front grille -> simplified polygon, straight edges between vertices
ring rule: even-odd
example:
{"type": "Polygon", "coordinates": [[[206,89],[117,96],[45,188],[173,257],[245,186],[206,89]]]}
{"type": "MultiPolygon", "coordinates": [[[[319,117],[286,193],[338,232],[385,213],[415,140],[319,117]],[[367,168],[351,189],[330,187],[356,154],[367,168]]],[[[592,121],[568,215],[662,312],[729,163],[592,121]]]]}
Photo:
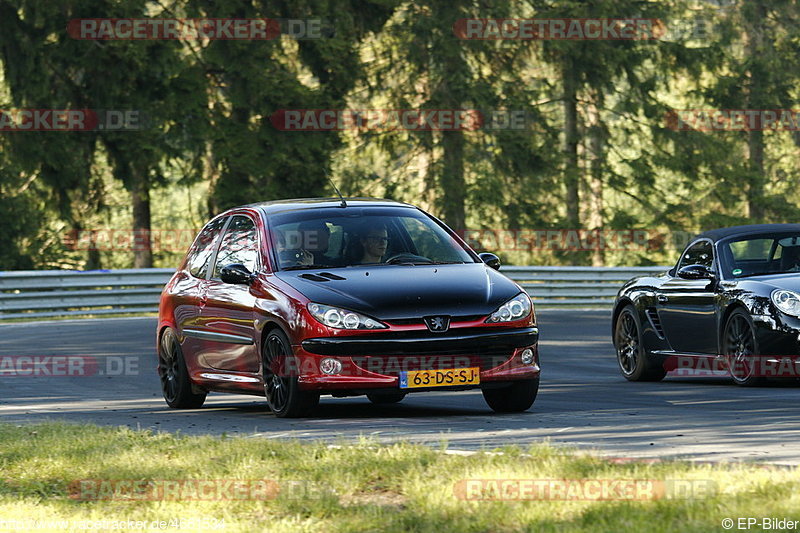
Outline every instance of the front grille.
{"type": "MultiPolygon", "coordinates": [[[[403,318],[384,320],[383,321],[391,325],[425,325],[424,321],[422,317],[415,317],[411,318],[403,318]]],[[[464,315],[462,316],[451,316],[450,319],[451,329],[454,324],[461,322],[472,322],[481,318],[486,315],[464,315]]]]}

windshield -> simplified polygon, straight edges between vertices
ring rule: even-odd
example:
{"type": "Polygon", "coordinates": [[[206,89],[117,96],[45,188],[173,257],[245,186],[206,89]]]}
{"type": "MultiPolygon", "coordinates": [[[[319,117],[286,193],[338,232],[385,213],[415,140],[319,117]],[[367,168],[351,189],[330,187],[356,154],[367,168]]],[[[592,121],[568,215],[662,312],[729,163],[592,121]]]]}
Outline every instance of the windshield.
{"type": "Polygon", "coordinates": [[[424,264],[474,263],[476,259],[433,220],[418,210],[410,208],[361,207],[299,210],[276,215],[270,218],[270,230],[273,248],[276,252],[279,268],[285,270],[332,268],[366,264],[374,265],[397,264],[417,265],[424,264]]]}
{"type": "Polygon", "coordinates": [[[800,234],[794,233],[754,235],[730,241],[721,245],[722,257],[726,273],[734,278],[770,274],[800,272],[800,234]]]}

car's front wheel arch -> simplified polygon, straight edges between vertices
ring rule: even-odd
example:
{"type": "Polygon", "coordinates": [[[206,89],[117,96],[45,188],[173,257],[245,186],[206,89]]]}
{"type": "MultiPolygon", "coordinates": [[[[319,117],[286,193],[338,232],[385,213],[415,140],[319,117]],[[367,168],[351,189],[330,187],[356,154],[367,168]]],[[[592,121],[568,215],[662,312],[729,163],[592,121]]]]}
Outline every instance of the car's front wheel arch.
{"type": "Polygon", "coordinates": [[[632,306],[636,309],[637,306],[635,304],[630,298],[624,297],[619,300],[616,304],[612,314],[611,328],[612,332],[612,340],[614,340],[614,333],[616,330],[617,325],[617,321],[619,317],[623,310],[628,306],[632,306]]]}
{"type": "Polygon", "coordinates": [[[273,413],[280,418],[287,417],[291,418],[307,416],[317,405],[319,401],[319,393],[301,390],[298,381],[302,368],[296,361],[290,338],[280,326],[276,324],[268,329],[265,325],[261,346],[261,374],[266,400],[273,413]]]}
{"type": "Polygon", "coordinates": [[[667,372],[661,359],[653,357],[642,340],[642,319],[639,311],[633,303],[624,306],[620,311],[619,316],[614,325],[613,343],[615,348],[618,365],[623,376],[630,381],[659,381],[664,378],[667,372]]]}

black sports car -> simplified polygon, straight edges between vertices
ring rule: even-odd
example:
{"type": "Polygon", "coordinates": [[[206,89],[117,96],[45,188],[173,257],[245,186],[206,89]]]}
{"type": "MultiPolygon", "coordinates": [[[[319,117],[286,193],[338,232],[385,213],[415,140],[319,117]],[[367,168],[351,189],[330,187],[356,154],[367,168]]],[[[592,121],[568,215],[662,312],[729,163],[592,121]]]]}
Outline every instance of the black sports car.
{"type": "Polygon", "coordinates": [[[702,233],[689,243],[675,267],[660,276],[637,277],[627,282],[618,293],[613,310],[612,330],[619,366],[624,376],[630,381],[657,381],[676,368],[726,369],[738,385],[756,385],[768,377],[798,377],[800,366],[800,224],[767,224],[730,227],[702,233]]]}

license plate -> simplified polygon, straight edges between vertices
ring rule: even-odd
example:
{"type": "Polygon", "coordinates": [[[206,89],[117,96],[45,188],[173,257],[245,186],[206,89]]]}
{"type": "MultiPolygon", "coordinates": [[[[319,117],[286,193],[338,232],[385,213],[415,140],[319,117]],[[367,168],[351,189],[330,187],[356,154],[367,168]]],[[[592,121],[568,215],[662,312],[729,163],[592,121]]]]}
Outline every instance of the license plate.
{"type": "Polygon", "coordinates": [[[473,367],[471,368],[441,369],[431,370],[401,371],[399,388],[410,388],[433,387],[467,385],[480,384],[479,367],[473,367]]]}

